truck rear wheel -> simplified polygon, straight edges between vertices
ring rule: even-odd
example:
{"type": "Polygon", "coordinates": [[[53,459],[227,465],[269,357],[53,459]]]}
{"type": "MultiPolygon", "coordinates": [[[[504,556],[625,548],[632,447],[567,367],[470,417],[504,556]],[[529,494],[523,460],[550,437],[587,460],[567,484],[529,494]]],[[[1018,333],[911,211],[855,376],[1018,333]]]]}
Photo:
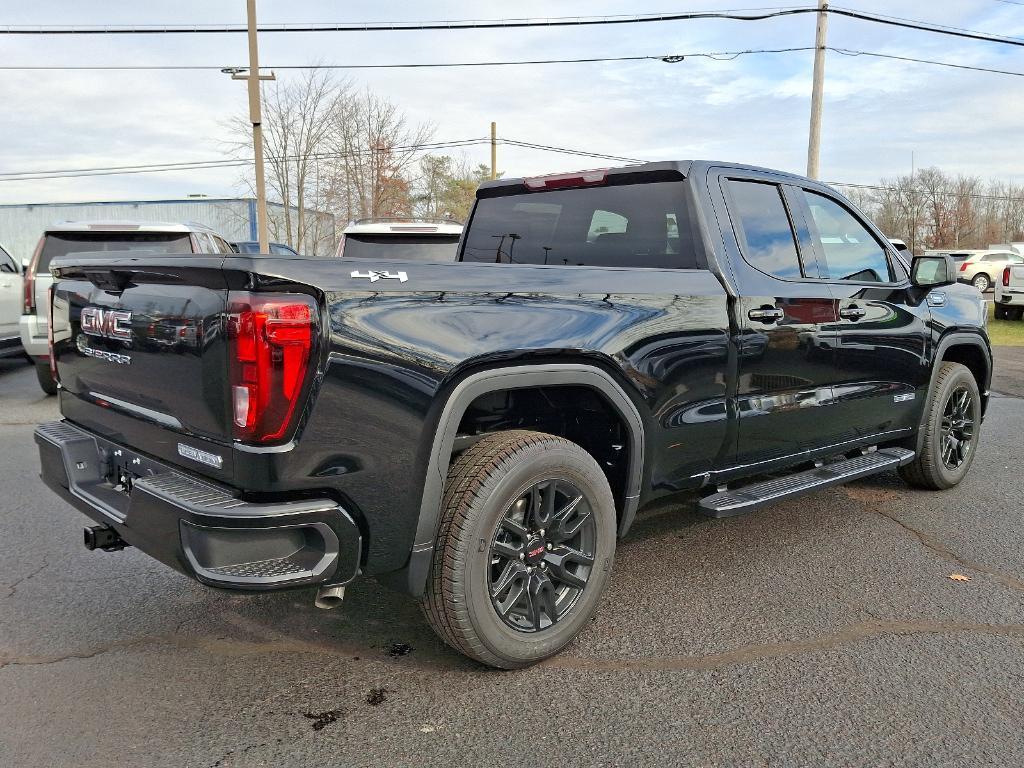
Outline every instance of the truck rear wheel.
{"type": "Polygon", "coordinates": [[[950,488],[958,484],[966,475],[973,461],[980,433],[981,419],[981,399],[975,378],[968,368],[958,363],[943,362],[940,366],[931,398],[927,405],[921,429],[925,431],[921,449],[914,461],[900,468],[899,472],[905,481],[916,487],[937,490],[950,488]]]}
{"type": "Polygon", "coordinates": [[[58,391],[57,384],[53,377],[48,360],[42,361],[35,361],[35,366],[38,383],[46,395],[56,395],[58,391]]]}
{"type": "Polygon", "coordinates": [[[562,438],[530,431],[517,430],[490,434],[458,456],[448,474],[432,568],[423,603],[425,617],[438,635],[453,648],[487,665],[509,669],[527,666],[557,653],[579,633],[596,609],[610,573],[616,542],[616,509],[607,479],[596,461],[578,445],[562,438]]]}
{"type": "Polygon", "coordinates": [[[996,303],[994,309],[994,313],[995,319],[1008,319],[1008,309],[1006,306],[996,303]]]}

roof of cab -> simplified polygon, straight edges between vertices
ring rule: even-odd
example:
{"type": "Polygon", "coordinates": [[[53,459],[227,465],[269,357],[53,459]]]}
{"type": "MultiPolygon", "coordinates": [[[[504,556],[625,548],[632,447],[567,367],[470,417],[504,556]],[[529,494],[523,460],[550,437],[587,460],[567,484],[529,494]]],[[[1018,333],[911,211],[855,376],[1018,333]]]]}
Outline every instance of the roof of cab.
{"type": "MultiPolygon", "coordinates": [[[[634,164],[593,170],[602,170],[610,177],[653,176],[664,180],[679,179],[706,174],[711,168],[724,168],[737,171],[770,174],[780,178],[820,184],[797,174],[758,166],[732,162],[708,160],[683,160],[679,161],[659,161],[634,164]]],[[[484,181],[478,189],[478,198],[512,193],[514,188],[530,191],[539,191],[536,187],[532,188],[527,185],[529,179],[542,179],[549,176],[569,176],[585,174],[589,171],[572,171],[565,173],[542,174],[535,177],[518,177],[484,181]]],[[[629,183],[633,179],[621,178],[616,183],[629,183]]]]}

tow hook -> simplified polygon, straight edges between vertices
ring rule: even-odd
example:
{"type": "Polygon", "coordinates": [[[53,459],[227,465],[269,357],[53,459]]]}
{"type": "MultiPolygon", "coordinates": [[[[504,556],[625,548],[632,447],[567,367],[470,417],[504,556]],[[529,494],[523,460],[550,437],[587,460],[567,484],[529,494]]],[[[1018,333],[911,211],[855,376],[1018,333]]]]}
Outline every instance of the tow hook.
{"type": "Polygon", "coordinates": [[[108,552],[112,552],[121,550],[130,545],[122,539],[116,530],[108,526],[102,525],[84,528],[84,544],[86,549],[92,551],[98,549],[108,552]]]}
{"type": "Polygon", "coordinates": [[[323,586],[319,588],[315,601],[315,607],[322,609],[332,609],[341,605],[344,599],[345,591],[345,586],[323,586]]]}

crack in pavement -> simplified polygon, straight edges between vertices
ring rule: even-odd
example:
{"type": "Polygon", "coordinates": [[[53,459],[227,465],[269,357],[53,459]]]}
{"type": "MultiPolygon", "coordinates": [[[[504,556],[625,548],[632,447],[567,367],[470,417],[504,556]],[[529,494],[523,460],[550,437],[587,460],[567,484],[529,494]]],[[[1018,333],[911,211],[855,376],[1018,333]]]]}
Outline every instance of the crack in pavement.
{"type": "Polygon", "coordinates": [[[854,625],[834,634],[800,640],[748,645],[728,651],[700,656],[678,656],[639,658],[587,658],[565,655],[555,656],[538,665],[550,669],[601,671],[707,671],[816,652],[828,651],[863,642],[891,637],[969,633],[991,636],[1024,639],[1024,624],[1006,624],[998,625],[967,622],[913,621],[891,621],[854,625]]]}
{"type": "Polygon", "coordinates": [[[109,653],[150,645],[165,645],[184,650],[200,650],[227,656],[239,656],[268,653],[312,653],[336,656],[347,656],[360,651],[340,644],[325,644],[293,639],[258,642],[218,637],[190,637],[167,634],[115,641],[86,650],[54,655],[21,656],[0,653],[0,669],[16,666],[38,666],[54,664],[70,660],[89,659],[109,653]]]}
{"type": "MultiPolygon", "coordinates": [[[[539,666],[550,669],[628,671],[687,670],[702,671],[749,664],[763,660],[779,659],[790,656],[836,649],[853,644],[890,637],[971,633],[986,636],[1024,639],[1024,624],[990,624],[971,622],[908,620],[904,621],[879,621],[852,625],[833,634],[798,640],[751,644],[728,651],[696,656],[590,658],[561,655],[542,662],[539,666]]],[[[30,656],[0,655],[0,667],[48,665],[70,660],[91,659],[108,653],[150,645],[167,645],[178,649],[199,650],[230,655],[289,653],[311,653],[339,657],[350,656],[354,651],[339,644],[327,645],[300,640],[256,642],[214,637],[189,638],[170,635],[144,637],[113,642],[89,650],[50,656],[30,656]]]]}
{"type": "Polygon", "coordinates": [[[13,582],[7,585],[8,591],[4,598],[13,598],[17,591],[18,586],[27,581],[33,578],[44,570],[50,565],[48,556],[44,554],[42,557],[42,564],[30,573],[17,579],[13,582]]]}
{"type": "Polygon", "coordinates": [[[931,534],[918,530],[889,512],[873,507],[866,507],[869,511],[890,521],[898,526],[917,540],[922,547],[948,562],[968,570],[972,570],[990,576],[1005,587],[1018,592],[1024,592],[1024,580],[987,566],[967,560],[955,552],[940,540],[931,534]]]}

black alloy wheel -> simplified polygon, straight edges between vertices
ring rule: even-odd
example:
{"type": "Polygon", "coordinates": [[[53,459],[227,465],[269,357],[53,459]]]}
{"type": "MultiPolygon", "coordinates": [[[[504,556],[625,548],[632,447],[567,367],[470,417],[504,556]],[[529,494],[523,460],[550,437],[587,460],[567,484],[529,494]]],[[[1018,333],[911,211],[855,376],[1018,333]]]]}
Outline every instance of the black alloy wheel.
{"type": "Polygon", "coordinates": [[[490,545],[490,570],[489,587],[492,604],[498,616],[513,629],[523,632],[536,632],[549,628],[572,609],[585,588],[593,567],[596,538],[595,517],[582,492],[566,480],[551,479],[535,483],[509,505],[498,524],[490,545]]]}
{"type": "Polygon", "coordinates": [[[942,461],[947,468],[953,470],[957,469],[964,463],[973,447],[975,428],[972,394],[966,386],[959,386],[950,393],[944,405],[941,424],[942,443],[941,452],[942,461]]]}

